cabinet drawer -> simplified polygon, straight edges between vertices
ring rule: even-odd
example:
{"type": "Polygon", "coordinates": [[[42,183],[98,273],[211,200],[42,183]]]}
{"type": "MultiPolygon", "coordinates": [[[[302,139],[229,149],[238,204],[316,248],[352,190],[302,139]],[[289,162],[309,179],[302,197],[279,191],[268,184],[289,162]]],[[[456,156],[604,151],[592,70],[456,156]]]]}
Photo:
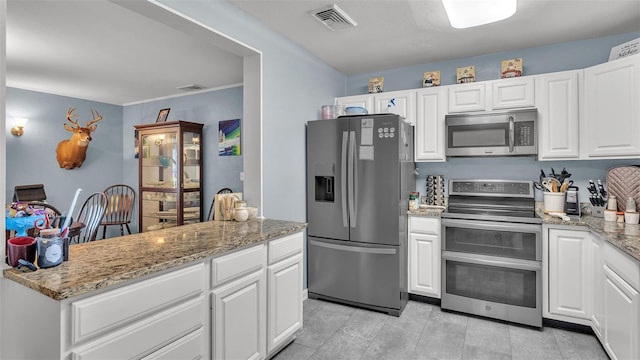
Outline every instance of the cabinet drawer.
{"type": "Polygon", "coordinates": [[[302,232],[290,235],[274,240],[270,241],[268,245],[268,263],[272,264],[288,257],[296,254],[303,251],[303,237],[302,232]]]}
{"type": "Polygon", "coordinates": [[[212,282],[211,286],[215,287],[221,284],[263,268],[266,264],[266,245],[262,244],[250,248],[217,258],[212,260],[212,282]]]}
{"type": "Polygon", "coordinates": [[[421,217],[412,216],[410,219],[410,233],[418,233],[438,235],[440,231],[440,220],[437,218],[421,217]]]}
{"type": "Polygon", "coordinates": [[[168,360],[175,359],[199,359],[205,357],[205,345],[204,330],[201,328],[193,332],[155,352],[143,358],[142,360],[160,360],[164,359],[168,360]]]}
{"type": "Polygon", "coordinates": [[[204,296],[199,297],[159,313],[148,319],[134,324],[110,336],[102,338],[87,346],[74,350],[71,358],[75,360],[98,359],[130,359],[143,357],[168,345],[190,333],[198,329],[203,329],[204,324],[206,304],[204,302],[204,296]]]}
{"type": "Polygon", "coordinates": [[[111,291],[71,303],[72,344],[74,344],[133,322],[174,305],[189,298],[201,295],[205,286],[204,273],[204,263],[187,268],[111,291]]]}
{"type": "Polygon", "coordinates": [[[612,269],[622,278],[630,284],[636,291],[640,291],[640,264],[632,259],[609,243],[605,242],[604,251],[604,260],[606,265],[612,269]]]}

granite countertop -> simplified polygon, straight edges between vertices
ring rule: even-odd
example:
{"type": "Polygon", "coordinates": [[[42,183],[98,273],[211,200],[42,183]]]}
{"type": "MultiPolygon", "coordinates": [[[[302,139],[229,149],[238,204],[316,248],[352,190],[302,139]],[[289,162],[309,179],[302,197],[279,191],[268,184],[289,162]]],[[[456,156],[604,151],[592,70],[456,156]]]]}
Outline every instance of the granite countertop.
{"type": "MultiPolygon", "coordinates": [[[[590,208],[583,206],[583,216],[579,217],[575,216],[570,216],[568,221],[543,213],[543,202],[536,202],[536,213],[542,220],[542,224],[550,224],[576,226],[584,226],[596,234],[636,260],[640,262],[640,225],[604,221],[604,219],[591,216],[590,208]]],[[[408,215],[412,216],[433,217],[441,217],[442,209],[431,208],[423,209],[408,211],[408,215]]]]}
{"type": "Polygon", "coordinates": [[[56,300],[61,300],[118,284],[171,268],[211,257],[222,255],[228,252],[303,230],[308,224],[296,222],[266,219],[254,219],[246,222],[224,221],[210,221],[120,237],[112,238],[70,246],[69,260],[55,267],[24,272],[13,268],[4,270],[5,278],[15,281],[56,300]]]}

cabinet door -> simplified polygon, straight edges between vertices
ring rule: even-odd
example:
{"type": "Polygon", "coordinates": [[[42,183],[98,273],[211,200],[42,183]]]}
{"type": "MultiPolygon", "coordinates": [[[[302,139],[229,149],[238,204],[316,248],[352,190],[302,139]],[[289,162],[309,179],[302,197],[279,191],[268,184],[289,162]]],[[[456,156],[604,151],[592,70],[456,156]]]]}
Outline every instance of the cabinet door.
{"type": "Polygon", "coordinates": [[[535,81],[536,97],[536,106],[538,110],[538,139],[539,143],[538,150],[538,160],[574,159],[579,157],[579,86],[582,70],[547,74],[536,77],[535,81]]]}
{"type": "Polygon", "coordinates": [[[592,307],[591,326],[595,334],[602,340],[604,320],[604,281],[603,268],[604,240],[598,236],[591,234],[591,263],[592,299],[592,307]]]}
{"type": "Polygon", "coordinates": [[[441,272],[440,265],[440,239],[438,235],[426,234],[411,233],[409,241],[409,293],[423,295],[437,298],[441,298],[440,289],[440,276],[441,272]]]}
{"type": "Polygon", "coordinates": [[[296,331],[302,327],[303,305],[302,293],[303,281],[303,269],[302,254],[300,253],[268,267],[268,322],[267,337],[268,347],[267,351],[270,352],[282,345],[285,341],[293,336],[296,331]]]}
{"type": "Polygon", "coordinates": [[[486,83],[476,83],[474,84],[460,84],[449,86],[448,103],[449,104],[448,109],[450,113],[477,111],[482,111],[486,110],[486,83]]]}
{"type": "Polygon", "coordinates": [[[266,302],[265,271],[263,269],[223,286],[212,289],[212,303],[213,311],[212,316],[213,332],[212,353],[214,359],[260,359],[266,356],[266,302]]]}
{"type": "Polygon", "coordinates": [[[514,78],[497,80],[491,82],[491,99],[492,109],[504,109],[530,107],[534,106],[534,77],[518,77],[514,78]]]}
{"type": "Polygon", "coordinates": [[[405,118],[405,120],[415,126],[416,120],[416,114],[415,101],[416,91],[396,91],[386,93],[376,94],[374,97],[375,104],[374,109],[375,113],[391,113],[399,115],[405,118]]]}
{"type": "Polygon", "coordinates": [[[549,286],[549,312],[553,314],[568,316],[573,318],[590,320],[591,316],[591,288],[590,284],[591,272],[591,241],[589,232],[549,229],[548,280],[549,286]]]}
{"type": "Polygon", "coordinates": [[[638,292],[626,282],[608,266],[604,264],[604,306],[605,312],[604,317],[605,321],[604,328],[604,346],[607,352],[612,359],[636,359],[640,358],[640,331],[639,327],[640,319],[640,298],[638,292]]]}
{"type": "Polygon", "coordinates": [[[587,157],[631,157],[640,155],[640,94],[640,54],[609,62],[585,69],[585,106],[583,126],[587,157]]]}
{"type": "Polygon", "coordinates": [[[373,103],[374,95],[356,95],[352,96],[340,97],[335,99],[335,105],[343,105],[345,108],[350,107],[361,107],[366,109],[369,113],[373,113],[374,108],[373,103]]]}
{"type": "Polygon", "coordinates": [[[415,128],[415,161],[445,161],[445,118],[447,102],[447,88],[432,88],[422,89],[417,91],[417,112],[415,128]]]}

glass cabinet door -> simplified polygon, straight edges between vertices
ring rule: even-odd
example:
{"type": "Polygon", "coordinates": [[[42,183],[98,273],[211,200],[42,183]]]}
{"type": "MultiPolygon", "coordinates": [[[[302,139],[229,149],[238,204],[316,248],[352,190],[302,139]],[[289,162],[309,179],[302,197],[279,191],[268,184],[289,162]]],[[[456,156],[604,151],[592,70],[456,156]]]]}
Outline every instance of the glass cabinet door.
{"type": "Polygon", "coordinates": [[[140,208],[140,231],[154,230],[193,223],[201,221],[202,213],[202,194],[201,183],[203,171],[202,166],[202,132],[203,124],[181,121],[165,123],[140,125],[135,126],[139,133],[140,208]]]}
{"type": "Polygon", "coordinates": [[[177,132],[167,132],[156,134],[142,135],[142,154],[140,154],[142,161],[142,173],[140,174],[143,187],[166,188],[175,189],[177,186],[178,173],[177,142],[177,132]]]}

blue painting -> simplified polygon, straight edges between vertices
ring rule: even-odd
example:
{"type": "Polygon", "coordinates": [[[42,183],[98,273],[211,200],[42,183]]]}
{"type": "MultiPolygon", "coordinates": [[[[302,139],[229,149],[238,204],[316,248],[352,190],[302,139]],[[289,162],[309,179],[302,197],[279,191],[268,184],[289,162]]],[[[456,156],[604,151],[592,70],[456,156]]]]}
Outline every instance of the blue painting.
{"type": "Polygon", "coordinates": [[[218,152],[219,156],[232,156],[241,154],[240,147],[240,136],[241,134],[240,119],[235,119],[231,120],[219,121],[218,146],[218,152]]]}

